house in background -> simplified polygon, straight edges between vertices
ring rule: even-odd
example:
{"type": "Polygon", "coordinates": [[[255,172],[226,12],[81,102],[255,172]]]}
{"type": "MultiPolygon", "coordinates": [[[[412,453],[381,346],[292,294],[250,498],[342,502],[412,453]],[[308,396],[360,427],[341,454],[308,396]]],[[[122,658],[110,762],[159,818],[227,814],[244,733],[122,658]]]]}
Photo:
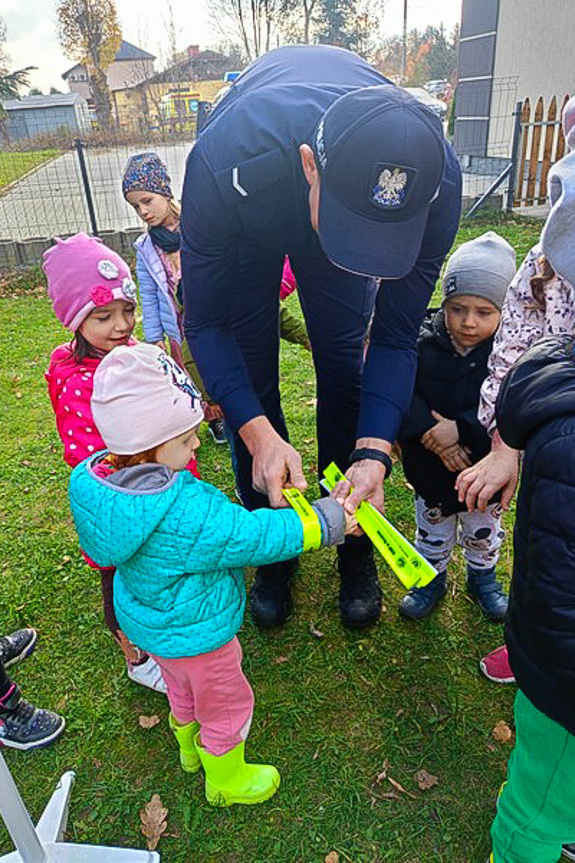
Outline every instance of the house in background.
{"type": "Polygon", "coordinates": [[[570,48],[575,27],[575,0],[489,0],[463,0],[455,116],[454,145],[459,156],[469,157],[510,158],[514,124],[513,113],[517,102],[529,98],[532,110],[539,97],[543,97],[545,116],[554,95],[558,101],[557,117],[564,97],[575,93],[575,75],[570,48]]]}
{"type": "Polygon", "coordinates": [[[77,93],[30,96],[24,98],[4,101],[3,106],[7,116],[7,130],[10,141],[34,138],[39,136],[55,134],[67,136],[82,134],[90,130],[90,120],[87,100],[83,96],[77,93]]]}
{"type": "MultiPolygon", "coordinates": [[[[153,76],[155,56],[128,42],[123,40],[113,62],[107,67],[106,76],[109,88],[113,96],[115,91],[134,87],[153,76]]],[[[88,72],[84,64],[78,64],[63,73],[62,77],[67,83],[71,93],[78,93],[88,101],[89,106],[93,107],[93,101],[88,72]]]]}
{"type": "Polygon", "coordinates": [[[237,58],[232,58],[212,50],[201,51],[197,45],[191,45],[186,50],[183,57],[170,67],[133,87],[116,90],[112,95],[118,127],[126,132],[157,131],[182,132],[195,130],[199,105],[203,101],[211,102],[224,84],[225,74],[237,68],[237,58]]]}

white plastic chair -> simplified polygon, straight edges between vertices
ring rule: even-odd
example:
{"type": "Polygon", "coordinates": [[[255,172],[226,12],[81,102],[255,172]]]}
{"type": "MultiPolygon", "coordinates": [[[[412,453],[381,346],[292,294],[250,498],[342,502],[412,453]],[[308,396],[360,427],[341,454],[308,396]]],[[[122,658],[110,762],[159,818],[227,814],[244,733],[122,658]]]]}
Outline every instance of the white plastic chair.
{"type": "Polygon", "coordinates": [[[17,850],[1,857],[0,863],[66,863],[139,863],[160,863],[160,856],[156,852],[69,843],[63,841],[67,823],[70,794],[75,775],[72,771],[64,772],[35,829],[2,754],[0,752],[0,812],[17,850]]]}

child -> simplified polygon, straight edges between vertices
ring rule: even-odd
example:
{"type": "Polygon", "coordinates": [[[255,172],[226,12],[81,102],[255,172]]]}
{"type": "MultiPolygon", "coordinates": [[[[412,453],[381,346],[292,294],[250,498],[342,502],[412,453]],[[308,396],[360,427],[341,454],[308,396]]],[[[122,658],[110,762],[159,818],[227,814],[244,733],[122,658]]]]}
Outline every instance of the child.
{"type": "MultiPolygon", "coordinates": [[[[575,486],[575,360],[573,335],[547,337],[532,348],[514,365],[502,385],[497,404],[497,426],[505,443],[516,450],[525,450],[514,532],[514,558],[506,636],[511,666],[519,688],[515,702],[516,745],[508,764],[508,779],[500,795],[497,814],[491,830],[494,863],[554,863],[561,857],[562,843],[575,843],[575,817],[573,786],[575,771],[575,593],[573,573],[575,486]]],[[[575,845],[564,845],[563,855],[575,860],[575,845]]]]}
{"type": "Polygon", "coordinates": [[[167,336],[170,353],[181,368],[185,368],[208,404],[206,411],[210,433],[217,444],[226,444],[222,410],[210,400],[183,335],[182,315],[180,245],[180,207],[173,197],[167,168],[156,153],[147,152],[130,157],[122,181],[122,190],[125,198],[149,228],[135,243],[137,258],[137,274],[142,305],[145,340],[163,347],[167,336]]]}
{"type": "Polygon", "coordinates": [[[48,745],[57,739],[64,731],[65,723],[64,718],[51,711],[34,707],[22,697],[19,687],[11,681],[5,669],[19,662],[31,654],[36,644],[37,634],[33,628],[19,629],[8,636],[0,636],[0,746],[26,751],[48,745]]]}
{"type": "MultiPolygon", "coordinates": [[[[81,233],[66,240],[56,239],[56,244],[45,252],[43,268],[48,280],[48,291],[56,316],[73,334],[72,341],[61,345],[52,352],[49,367],[45,375],[59,433],[64,445],[64,459],[73,468],[85,458],[104,448],[104,443],[94,422],[90,405],[94,374],[103,357],[117,345],[124,345],[130,342],[135,323],[136,291],[128,266],[118,255],[97,239],[81,233]]],[[[112,635],[123,651],[129,679],[165,694],[165,688],[159,668],[153,659],[133,646],[119,628],[113,609],[113,588],[114,570],[106,567],[101,568],[89,560],[90,565],[100,570],[105,621],[112,635]]]]}
{"type": "Polygon", "coordinates": [[[480,387],[487,373],[487,363],[506,291],[515,271],[515,253],[509,244],[492,231],[462,245],[450,258],[442,280],[443,308],[424,323],[419,340],[419,361],[412,403],[399,434],[405,475],[414,488],[417,531],[416,547],[438,570],[438,576],[426,587],[412,589],[400,602],[400,613],[414,621],[427,617],[447,591],[447,567],[454,547],[459,537],[467,564],[467,589],[489,621],[503,620],[508,601],[494,573],[503,536],[500,502],[492,501],[483,513],[477,510],[468,513],[458,500],[454,485],[456,473],[482,457],[489,451],[489,437],[476,418],[480,387]]]}
{"type": "MultiPolygon", "coordinates": [[[[545,336],[566,333],[575,333],[575,292],[565,273],[560,274],[553,268],[558,264],[550,260],[556,245],[570,249],[570,215],[573,205],[567,200],[566,205],[554,208],[553,218],[546,223],[543,233],[548,244],[551,239],[551,250],[540,242],[530,250],[509,287],[502,310],[501,322],[494,339],[493,348],[488,364],[489,374],[481,388],[478,418],[492,437],[491,451],[479,462],[461,473],[456,480],[460,501],[472,509],[482,508],[487,500],[500,490],[502,503],[505,509],[511,500],[517,486],[520,453],[507,446],[501,439],[495,423],[495,405],[501,384],[509,370],[527,349],[545,336]]],[[[514,683],[514,677],[509,665],[506,646],[500,646],[481,659],[480,668],[489,680],[502,684],[514,683]]],[[[568,148],[572,150],[575,145],[575,99],[571,98],[565,107],[562,120],[568,148]]],[[[567,156],[552,167],[551,178],[572,161],[573,156],[567,156]]]]}
{"type": "Polygon", "coordinates": [[[309,519],[303,523],[292,509],[248,511],[230,502],[224,494],[181,470],[199,445],[197,430],[203,415],[199,394],[170,357],[156,346],[141,344],[131,349],[118,348],[102,361],[96,375],[92,404],[95,419],[110,451],[87,460],[73,472],[70,485],[71,507],[82,544],[93,557],[117,568],[114,601],[120,624],[135,643],[155,656],[164,674],[171,708],[170,725],[179,744],[181,765],[189,773],[205,768],[207,800],[213,805],[250,804],[264,801],[276,792],[281,778],[274,766],[245,764],[244,747],[252,719],[253,694],[241,668],[242,652],[236,634],[242,622],[245,604],[244,566],[256,566],[293,558],[305,549],[340,542],[356,523],[332,497],[315,503],[309,519]]]}

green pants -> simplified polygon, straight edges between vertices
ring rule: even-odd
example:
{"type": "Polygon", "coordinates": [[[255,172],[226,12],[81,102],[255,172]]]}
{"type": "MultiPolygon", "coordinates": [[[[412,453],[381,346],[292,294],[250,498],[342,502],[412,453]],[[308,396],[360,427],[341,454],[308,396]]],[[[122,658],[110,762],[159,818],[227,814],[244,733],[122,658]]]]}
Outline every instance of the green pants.
{"type": "Polygon", "coordinates": [[[491,829],[494,863],[557,863],[561,855],[562,845],[575,842],[575,736],[539,711],[519,690],[515,702],[516,744],[508,763],[508,780],[501,793],[497,814],[491,829]]]}

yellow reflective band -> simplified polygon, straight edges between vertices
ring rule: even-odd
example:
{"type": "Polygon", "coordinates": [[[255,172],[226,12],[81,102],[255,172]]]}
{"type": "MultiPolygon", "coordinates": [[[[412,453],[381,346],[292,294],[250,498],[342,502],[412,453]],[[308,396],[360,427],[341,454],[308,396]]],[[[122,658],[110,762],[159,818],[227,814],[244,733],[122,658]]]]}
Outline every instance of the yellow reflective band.
{"type": "Polygon", "coordinates": [[[283,490],[284,497],[296,512],[302,523],[303,531],[303,550],[306,551],[320,548],[322,535],[320,522],[317,514],[301,492],[295,488],[288,488],[283,490]]]}

